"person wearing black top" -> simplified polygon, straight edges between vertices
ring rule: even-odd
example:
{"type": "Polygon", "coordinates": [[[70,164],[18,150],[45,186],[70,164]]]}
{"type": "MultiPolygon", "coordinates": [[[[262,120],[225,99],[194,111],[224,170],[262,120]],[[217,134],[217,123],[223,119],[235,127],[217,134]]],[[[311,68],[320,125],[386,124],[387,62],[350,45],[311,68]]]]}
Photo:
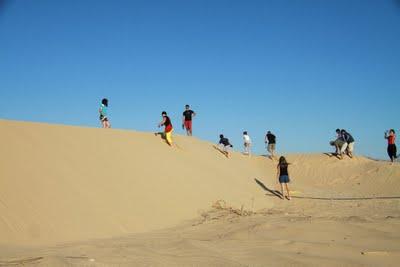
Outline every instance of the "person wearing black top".
{"type": "Polygon", "coordinates": [[[186,129],[186,132],[188,136],[192,136],[192,120],[195,115],[196,117],[196,113],[192,110],[191,110],[189,105],[186,105],[185,107],[185,111],[183,112],[182,127],[184,129],[186,129]]]}
{"type": "Polygon", "coordinates": [[[289,181],[290,183],[288,167],[289,163],[288,164],[285,158],[286,157],[281,156],[279,160],[279,162],[277,166],[277,178],[279,181],[281,188],[281,193],[283,201],[285,198],[283,187],[283,185],[284,183],[286,188],[287,194],[287,199],[289,200],[291,199],[289,190],[288,185],[289,181]]]}
{"type": "Polygon", "coordinates": [[[273,159],[275,158],[276,140],[276,136],[269,131],[268,131],[265,138],[265,142],[267,145],[267,149],[270,154],[270,158],[273,159]]]}
{"type": "Polygon", "coordinates": [[[230,143],[228,138],[225,138],[221,133],[219,143],[219,148],[226,157],[229,158],[229,151],[231,147],[233,147],[230,143]]]}
{"type": "Polygon", "coordinates": [[[346,151],[347,155],[351,158],[353,158],[354,145],[355,141],[351,134],[346,131],[347,130],[342,129],[341,132],[341,134],[344,140],[347,144],[346,151]]]}

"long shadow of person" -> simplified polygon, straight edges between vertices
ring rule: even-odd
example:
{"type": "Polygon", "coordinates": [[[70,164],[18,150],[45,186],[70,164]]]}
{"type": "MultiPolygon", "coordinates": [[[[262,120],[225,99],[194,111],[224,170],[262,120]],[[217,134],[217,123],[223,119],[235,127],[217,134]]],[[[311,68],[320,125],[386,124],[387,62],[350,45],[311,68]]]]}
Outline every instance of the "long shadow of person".
{"type": "Polygon", "coordinates": [[[214,149],[215,149],[221,153],[226,157],[229,158],[229,156],[227,152],[222,150],[218,147],[214,145],[213,144],[214,149]]]}
{"type": "Polygon", "coordinates": [[[270,189],[263,183],[259,180],[255,178],[256,183],[262,188],[266,191],[273,195],[274,195],[280,198],[283,198],[282,194],[278,190],[274,190],[270,189]]]}
{"type": "Polygon", "coordinates": [[[332,152],[326,152],[322,154],[325,155],[331,158],[331,157],[335,157],[339,159],[340,159],[340,157],[338,153],[332,152]]]}

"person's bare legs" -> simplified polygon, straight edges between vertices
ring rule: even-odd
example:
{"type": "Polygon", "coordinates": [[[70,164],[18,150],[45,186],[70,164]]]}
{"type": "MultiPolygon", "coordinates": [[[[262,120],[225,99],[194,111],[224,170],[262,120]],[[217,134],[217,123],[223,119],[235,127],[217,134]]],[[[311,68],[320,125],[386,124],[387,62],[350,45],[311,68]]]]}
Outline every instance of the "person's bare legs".
{"type": "Polygon", "coordinates": [[[169,131],[171,132],[166,132],[165,135],[165,139],[167,143],[170,147],[173,147],[172,134],[173,130],[169,131]]]}
{"type": "Polygon", "coordinates": [[[111,128],[111,125],[109,121],[107,119],[106,124],[106,128],[111,128]]]}
{"type": "Polygon", "coordinates": [[[291,199],[289,191],[288,185],[286,182],[285,185],[287,192],[287,196],[288,200],[292,200],[291,199]]]}
{"type": "Polygon", "coordinates": [[[284,184],[280,183],[281,190],[282,200],[286,199],[285,198],[283,187],[283,185],[284,184]]]}

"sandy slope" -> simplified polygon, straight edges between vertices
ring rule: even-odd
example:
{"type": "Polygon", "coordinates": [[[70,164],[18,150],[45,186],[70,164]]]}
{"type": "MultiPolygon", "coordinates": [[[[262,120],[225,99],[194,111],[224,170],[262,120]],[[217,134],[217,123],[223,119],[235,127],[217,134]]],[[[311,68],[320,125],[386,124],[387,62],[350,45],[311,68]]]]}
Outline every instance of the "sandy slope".
{"type": "Polygon", "coordinates": [[[176,141],[180,148],[171,149],[153,134],[118,130],[109,130],[8,121],[0,121],[0,231],[0,265],[22,264],[65,265],[77,263],[101,266],[120,265],[187,265],[220,266],[305,264],[322,264],[335,265],[339,259],[342,263],[359,266],[381,262],[391,266],[399,257],[399,228],[400,208],[398,199],[373,199],[377,197],[400,197],[400,166],[359,157],[342,161],[323,155],[289,155],[290,168],[295,199],[283,202],[268,191],[277,187],[275,176],[275,163],[262,156],[249,158],[237,153],[228,160],[209,143],[193,138],[177,136],[176,141]],[[223,200],[226,206],[211,208],[217,200],[223,200]],[[352,200],[339,200],[342,198],[356,198],[352,200]]]}

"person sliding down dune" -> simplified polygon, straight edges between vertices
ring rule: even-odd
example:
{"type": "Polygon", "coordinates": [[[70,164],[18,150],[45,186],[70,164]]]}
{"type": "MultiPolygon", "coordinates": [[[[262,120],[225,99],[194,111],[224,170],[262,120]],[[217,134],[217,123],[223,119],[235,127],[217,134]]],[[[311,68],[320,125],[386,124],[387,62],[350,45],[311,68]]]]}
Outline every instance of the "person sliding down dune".
{"type": "Polygon", "coordinates": [[[173,145],[172,136],[173,129],[172,124],[170,119],[165,111],[163,111],[162,114],[162,120],[158,125],[159,129],[161,126],[165,126],[164,133],[157,133],[154,135],[163,134],[168,145],[171,146],[173,145]]]}

